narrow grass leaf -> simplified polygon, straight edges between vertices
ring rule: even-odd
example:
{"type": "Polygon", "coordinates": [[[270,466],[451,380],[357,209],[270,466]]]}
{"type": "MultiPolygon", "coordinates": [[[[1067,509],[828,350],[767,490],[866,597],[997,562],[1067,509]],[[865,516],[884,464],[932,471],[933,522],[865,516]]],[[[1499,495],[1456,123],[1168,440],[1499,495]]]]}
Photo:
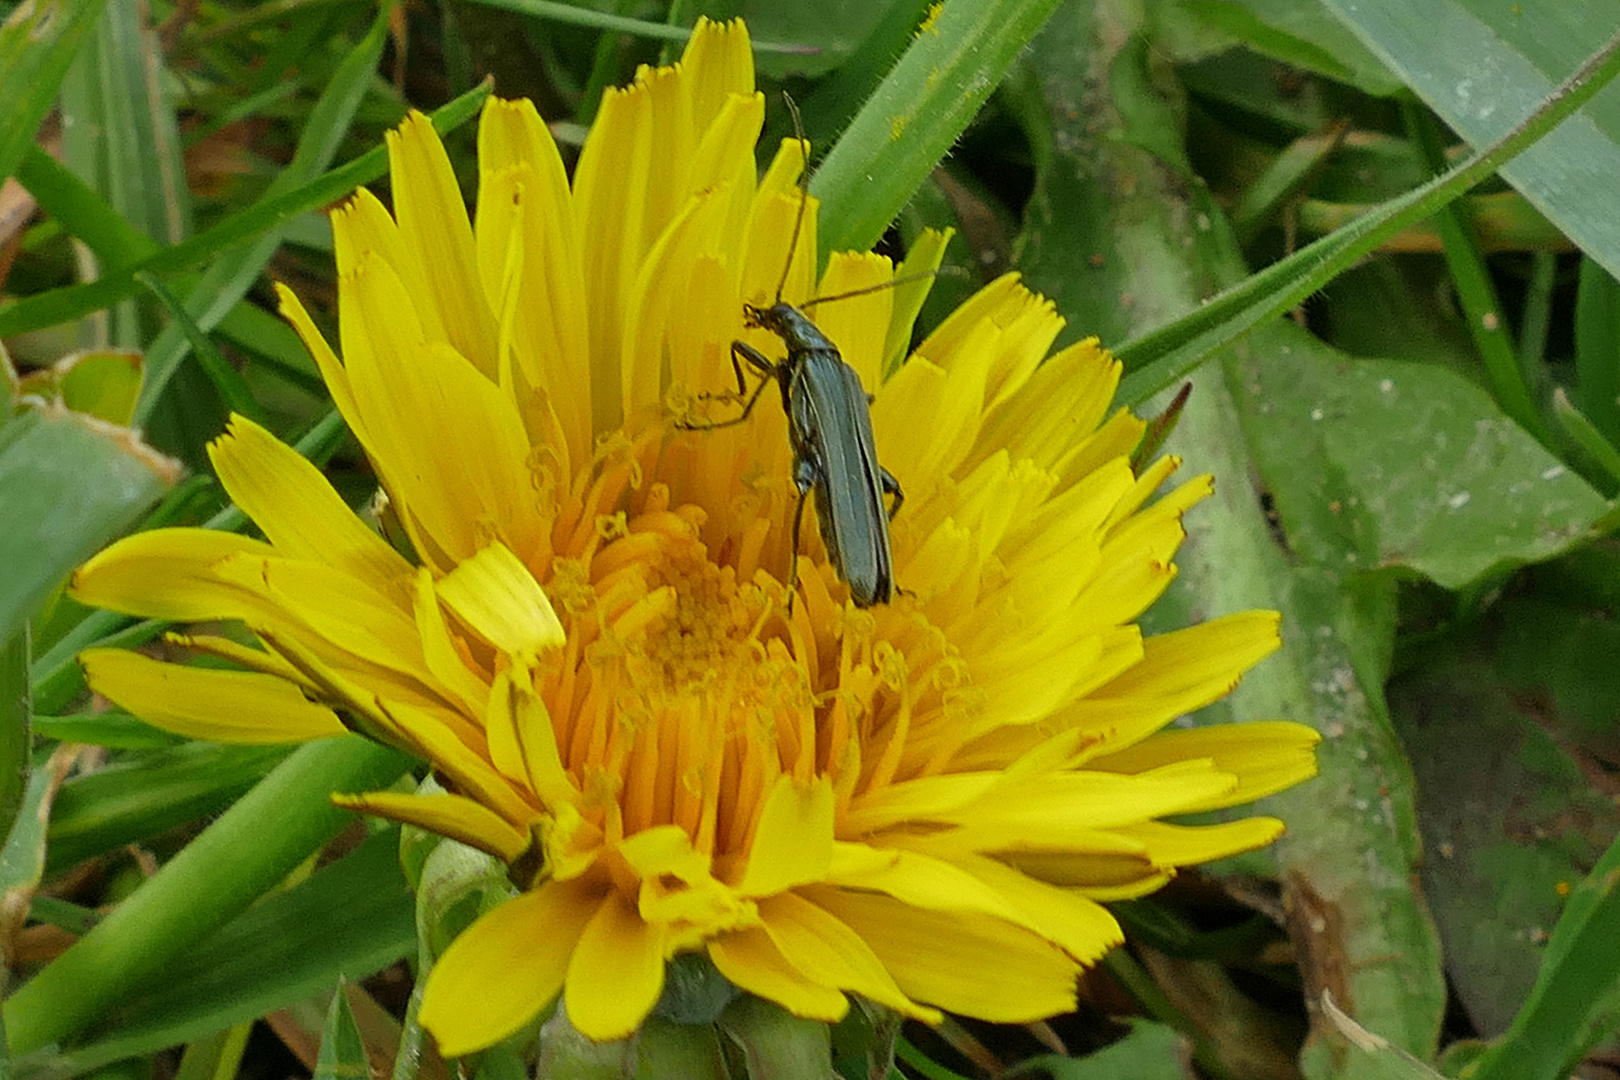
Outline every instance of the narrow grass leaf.
{"type": "Polygon", "coordinates": [[[368,1080],[369,1068],[364,1043],[349,1002],[347,983],[340,981],[333,994],[325,1023],[313,1076],[314,1080],[368,1080]]]}
{"type": "MultiPolygon", "coordinates": [[[[173,973],[178,962],[194,963],[204,954],[197,946],[245,911],[352,820],[352,815],[331,805],[329,792],[387,787],[405,770],[409,762],[397,752],[346,736],[305,744],[144,883],[92,930],[45,967],[3,1004],[4,1024],[12,1053],[22,1054],[75,1038],[116,1004],[133,1002],[135,991],[173,973]]],[[[322,982],[304,994],[330,983],[335,941],[324,936],[317,946],[305,936],[325,927],[307,914],[302,923],[292,920],[256,928],[265,941],[299,942],[302,951],[284,955],[286,969],[268,963],[253,969],[252,985],[265,987],[267,971],[291,979],[293,964],[320,964],[322,982]]],[[[252,938],[234,943],[236,953],[206,954],[217,963],[247,957],[252,938]]],[[[179,984],[171,980],[158,987],[159,997],[176,998],[179,984]]],[[[116,1055],[121,1057],[185,1040],[184,1036],[116,1055]]],[[[392,938],[377,948],[384,954],[395,948],[392,938]]],[[[273,900],[254,909],[264,913],[273,900]]],[[[410,901],[405,896],[407,927],[410,901]]]]}
{"type": "MultiPolygon", "coordinates": [[[[147,1054],[258,1017],[330,989],[338,978],[363,979],[407,954],[414,942],[412,898],[398,867],[398,829],[388,829],[369,836],[351,853],[324,867],[294,887],[273,894],[169,960],[160,978],[147,980],[117,997],[97,1026],[94,1039],[43,1061],[59,1075],[78,1074],[127,1057],[147,1054]]],[[[349,814],[336,811],[341,821],[352,820],[349,814]]]]}
{"type": "Polygon", "coordinates": [[[0,179],[14,175],[28,148],[33,144],[39,126],[51,108],[70,65],[100,17],[105,0],[86,0],[75,2],[26,2],[15,8],[0,29],[0,100],[7,104],[0,116],[0,179]]]}
{"type": "MultiPolygon", "coordinates": [[[[212,227],[132,265],[111,271],[96,281],[0,303],[0,338],[35,329],[58,325],[107,307],[134,293],[139,287],[135,275],[143,270],[163,275],[190,268],[225,250],[256,237],[267,228],[347,196],[357,187],[383,176],[388,166],[386,147],[378,146],[348,163],[278,196],[264,198],[212,227]]],[[[437,129],[443,134],[475,116],[492,89],[487,82],[430,114],[437,129]]]]}
{"type": "Polygon", "coordinates": [[[879,85],[817,169],[809,191],[822,200],[818,231],[822,252],[870,249],[988,99],[1017,55],[1045,23],[1057,0],[954,0],[918,30],[908,50],[879,85]]]}
{"type": "Polygon", "coordinates": [[[1132,406],[1183,377],[1213,351],[1237,339],[1263,321],[1285,313],[1376,247],[1382,240],[1427,217],[1474,186],[1562,122],[1620,72],[1620,39],[1619,35],[1607,43],[1503,138],[1438,178],[1384,204],[1339,231],[1313,243],[1217,295],[1191,314],[1132,340],[1115,351],[1129,371],[1120,388],[1119,401],[1132,406]]]}
{"type": "Polygon", "coordinates": [[[42,209],[70,235],[84,243],[104,266],[118,266],[135,262],[156,252],[161,246],[142,230],[133,225],[80,177],[37,146],[29,146],[17,171],[17,179],[34,197],[42,209]]]}
{"type": "MultiPolygon", "coordinates": [[[[1432,0],[1418,5],[1405,0],[1321,0],[1346,26],[1465,141],[1479,147],[1508,135],[1517,119],[1554,89],[1561,77],[1598,40],[1620,31],[1620,9],[1610,0],[1562,0],[1558,4],[1527,6],[1466,0],[1432,0]]],[[[1610,92],[1594,102],[1583,114],[1501,169],[1502,176],[1612,274],[1620,276],[1620,216],[1613,213],[1613,178],[1620,173],[1620,94],[1610,92]]]]}
{"type": "MultiPolygon", "coordinates": [[[[139,420],[146,420],[182,359],[216,326],[246,294],[280,244],[292,218],[284,218],[266,226],[250,245],[221,255],[188,294],[183,308],[192,315],[189,321],[176,314],[172,301],[164,301],[174,319],[147,349],[147,379],[136,415],[139,420]]],[[[388,10],[386,4],[360,42],[346,55],[311,112],[291,161],[271,182],[260,202],[275,199],[316,179],[328,167],[373,81],[387,36],[388,10]]],[[[253,401],[245,386],[224,364],[199,353],[209,378],[230,408],[259,420],[263,412],[250,405],[253,411],[243,412],[242,405],[253,401]]]]}

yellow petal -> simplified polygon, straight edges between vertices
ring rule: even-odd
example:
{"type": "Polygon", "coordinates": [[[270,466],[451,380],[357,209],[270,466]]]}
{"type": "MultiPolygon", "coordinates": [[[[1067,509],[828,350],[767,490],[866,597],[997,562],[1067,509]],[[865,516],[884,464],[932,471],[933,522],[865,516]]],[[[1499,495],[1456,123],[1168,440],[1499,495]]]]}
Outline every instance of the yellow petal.
{"type": "Polygon", "coordinates": [[[496,338],[492,310],[482,290],[471,229],[462,196],[448,158],[429,118],[413,110],[397,130],[387,135],[395,213],[404,240],[428,284],[427,297],[435,301],[451,346],[491,378],[494,372],[496,338]]]}
{"type": "Polygon", "coordinates": [[[507,862],[512,862],[529,847],[529,837],[477,802],[457,795],[445,793],[419,795],[395,792],[372,792],[357,794],[332,794],[334,804],[363,813],[413,825],[477,848],[507,862]]]}
{"type": "Polygon", "coordinates": [[[831,862],[834,837],[834,798],[830,779],[823,777],[806,786],[785,775],[778,777],[766,798],[742,878],[736,887],[743,896],[767,896],[803,883],[824,878],[831,862]]]}
{"type": "Polygon", "coordinates": [[[779,1004],[796,1016],[833,1023],[842,1020],[848,1010],[848,997],[838,989],[813,982],[785,959],[765,931],[757,926],[712,938],[707,944],[707,952],[719,972],[739,988],[779,1004]]]}
{"type": "Polygon", "coordinates": [[[611,890],[582,932],[568,967],[565,1000],[570,1021],[579,1032],[599,1042],[628,1037],[641,1024],[662,993],[666,959],[661,928],[643,921],[634,906],[615,890],[611,890]]]}
{"type": "Polygon", "coordinates": [[[1256,849],[1274,841],[1284,830],[1284,822],[1272,817],[1252,817],[1231,822],[1205,826],[1185,826],[1153,821],[1120,827],[1118,833],[1140,841],[1155,865],[1166,868],[1198,864],[1256,849]]]}
{"type": "MultiPolygon", "coordinates": [[[[755,95],[755,77],[750,36],[742,18],[718,23],[700,15],[684,50],[681,63],[692,102],[691,113],[695,125],[701,130],[709,126],[732,94],[755,95]]],[[[747,147],[751,154],[753,140],[749,139],[747,147]]]]}
{"type": "Polygon", "coordinates": [[[351,511],[315,466],[249,419],[233,415],[226,433],[209,445],[209,455],[228,494],[240,509],[260,527],[281,556],[320,562],[362,578],[378,588],[396,585],[411,574],[409,564],[351,511]]]}
{"type": "Polygon", "coordinates": [[[455,1058],[488,1046],[516,1032],[553,999],[562,988],[569,960],[579,936],[603,901],[600,885],[550,880],[490,911],[455,939],[428,975],[419,1017],[423,1026],[436,1037],[442,1055],[455,1058]]]}
{"type": "Polygon", "coordinates": [[[275,550],[264,542],[219,531],[197,528],[168,528],[133,534],[108,547],[74,572],[68,592],[81,603],[145,617],[179,622],[238,617],[258,604],[236,585],[223,582],[217,574],[218,565],[234,555],[270,556],[275,550]]]}
{"type": "Polygon", "coordinates": [[[813,892],[814,901],[869,944],[905,992],[943,1009],[995,1022],[1018,1023],[1038,1020],[1073,1011],[1079,967],[1060,948],[1028,930],[982,916],[920,910],[885,896],[819,888],[813,892]]]}
{"type": "Polygon", "coordinates": [[[134,652],[115,649],[89,649],[79,655],[91,688],[152,725],[197,739],[242,743],[289,743],[347,733],[332,710],[308,701],[296,686],[280,678],[259,673],[205,669],[156,661],[134,652]]]}
{"type": "Polygon", "coordinates": [[[479,636],[507,655],[515,657],[537,657],[545,649],[561,645],[564,640],[563,628],[550,602],[527,567],[503,544],[493,543],[463,561],[436,585],[439,597],[479,636]]]}
{"type": "Polygon", "coordinates": [[[873,945],[823,908],[795,892],[782,894],[760,901],[759,910],[766,932],[783,957],[813,983],[856,993],[914,1018],[933,1021],[937,1016],[905,996],[874,952],[873,945]]]}
{"type": "Polygon", "coordinates": [[[1198,758],[1211,758],[1216,768],[1238,776],[1238,788],[1214,801],[1194,808],[1204,810],[1248,803],[1317,775],[1316,747],[1321,737],[1316,730],[1301,724],[1284,721],[1253,721],[1240,724],[1224,724],[1160,732],[1126,749],[1091,760],[1087,768],[1126,773],[1142,772],[1169,762],[1198,758]]]}

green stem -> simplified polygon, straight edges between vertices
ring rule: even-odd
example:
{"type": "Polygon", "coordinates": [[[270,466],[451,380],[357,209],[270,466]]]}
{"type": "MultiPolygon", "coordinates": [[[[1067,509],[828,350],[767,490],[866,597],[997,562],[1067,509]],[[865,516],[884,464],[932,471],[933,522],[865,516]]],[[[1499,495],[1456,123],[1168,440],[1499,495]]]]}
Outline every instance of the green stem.
{"type": "Polygon", "coordinates": [[[3,1005],[3,1017],[11,1051],[15,1056],[72,1039],[136,987],[160,977],[176,957],[238,915],[338,833],[354,817],[329,803],[330,792],[364,790],[388,785],[408,768],[407,757],[354,736],[310,742],[296,751],[88,933],[36,975],[3,1005]]]}

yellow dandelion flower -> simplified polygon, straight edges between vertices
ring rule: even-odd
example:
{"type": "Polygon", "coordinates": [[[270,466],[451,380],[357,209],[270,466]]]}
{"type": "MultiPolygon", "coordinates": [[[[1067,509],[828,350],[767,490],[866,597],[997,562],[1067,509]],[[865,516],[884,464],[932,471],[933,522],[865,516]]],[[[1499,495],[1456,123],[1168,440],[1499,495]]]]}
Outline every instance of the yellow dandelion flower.
{"type": "Polygon", "coordinates": [[[803,149],[789,140],[761,180],[752,157],[764,114],[743,25],[700,25],[682,59],[607,95],[570,184],[548,130],[528,102],[490,101],[481,121],[478,214],[470,221],[440,143],[423,116],[389,136],[394,212],[364,190],[334,215],[341,341],[334,352],[289,290],[281,300],[382,481],[408,557],[360,522],[310,464],[240,416],[210,450],[224,487],[265,539],[173,528],[127,538],[80,569],[73,590],[86,603],[177,621],[240,619],[262,647],[204,636],[184,639],[234,667],[189,668],[99,649],[83,658],[94,688],[152,722],[199,738],[295,740],[357,729],[418,752],[445,782],[443,792],[344,796],[347,805],[435,830],[535,872],[524,890],[460,936],[430,972],[421,1019],[450,1055],[505,1038],[560,995],[575,1028],[603,1041],[632,1033],[659,999],[670,958],[699,951],[731,982],[807,1018],[839,1019],[853,993],[926,1021],[944,1010],[997,1021],[1031,1021],[1072,1007],[1078,973],[1122,940],[1102,901],[1145,894],[1185,866],[1267,844],[1283,827],[1270,817],[1191,827],[1161,819],[1247,802],[1314,774],[1314,732],[1282,721],[1161,732],[1171,720],[1218,698],[1278,644],[1276,614],[1247,612],[1149,639],[1132,623],[1172,580],[1182,512],[1211,491],[1205,476],[1158,494],[1178,462],[1130,467],[1144,424],[1110,405],[1120,368],[1093,339],[1048,355],[1062,320],[1010,275],[982,289],[898,365],[916,305],[886,289],[816,309],[817,321],[870,390],[878,455],[908,494],[891,528],[897,593],[890,604],[856,608],[816,532],[804,528],[794,604],[785,602],[796,495],[786,419],[769,399],[742,425],[704,432],[679,428],[734,382],[729,347],[738,338],[777,358],[782,342],[743,326],[743,303],[770,303],[785,264],[790,303],[890,280],[887,259],[838,255],[814,282],[814,202],[791,260],[803,149]]]}

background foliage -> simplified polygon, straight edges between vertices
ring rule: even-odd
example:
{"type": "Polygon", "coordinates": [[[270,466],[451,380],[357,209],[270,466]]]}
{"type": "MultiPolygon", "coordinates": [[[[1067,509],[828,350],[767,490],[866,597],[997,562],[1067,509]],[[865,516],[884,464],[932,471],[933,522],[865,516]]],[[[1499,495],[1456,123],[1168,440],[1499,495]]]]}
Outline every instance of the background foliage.
{"type": "MultiPolygon", "coordinates": [[[[1127,403],[1152,413],[1183,377],[1194,387],[1169,448],[1218,476],[1217,498],[1194,514],[1164,626],[1251,606],[1282,609],[1288,646],[1200,722],[1266,716],[1301,718],[1324,733],[1322,778],[1269,801],[1291,830],[1278,846],[1119,909],[1133,940],[1087,982],[1082,1012],[1024,1030],[961,1024],[903,1033],[900,1075],[974,1075],[1014,1068],[1061,1077],[1372,1077],[1470,1069],[1478,1076],[1556,1077],[1612,1059],[1620,992],[1620,906],[1614,902],[1620,551],[1609,536],[1620,469],[1620,90],[1601,90],[1569,120],[1565,79],[1620,30],[1620,9],[1605,0],[951,0],[930,23],[919,0],[566,5],[538,0],[34,0],[0,4],[0,177],[0,337],[19,376],[0,384],[0,807],[11,834],[0,865],[0,940],[15,990],[2,1012],[15,1075],[335,1075],[371,1064],[402,1080],[448,1075],[410,1020],[408,959],[444,926],[415,914],[395,831],[359,825],[326,804],[326,791],[389,784],[410,763],[374,748],[274,750],[183,743],[87,700],[72,655],[94,642],[149,642],[164,628],[85,611],[58,595],[66,571],[116,535],[164,523],[241,529],[201,452],[232,409],[265,422],[321,465],[357,505],[373,486],[294,334],[270,313],[269,280],[288,281],[332,329],[335,289],[325,207],[385,173],[382,133],[411,107],[434,110],[464,184],[475,179],[470,120],[487,91],[532,96],[566,148],[579,146],[602,88],[674,53],[696,15],[748,17],[768,85],[791,90],[817,148],[827,246],[904,245],[924,225],[955,225],[961,279],[940,279],[932,318],[988,277],[1016,268],[1069,319],[1069,338],[1096,332],[1128,362],[1127,403]]],[[[471,917],[465,873],[407,841],[405,866],[452,923],[471,917]]],[[[858,1077],[886,1032],[856,1018],[834,1035],[841,1071],[858,1077]]],[[[516,1075],[523,1063],[494,1051],[479,1070],[516,1075]]],[[[1612,55],[1580,92],[1613,74],[1612,55]]]]}

